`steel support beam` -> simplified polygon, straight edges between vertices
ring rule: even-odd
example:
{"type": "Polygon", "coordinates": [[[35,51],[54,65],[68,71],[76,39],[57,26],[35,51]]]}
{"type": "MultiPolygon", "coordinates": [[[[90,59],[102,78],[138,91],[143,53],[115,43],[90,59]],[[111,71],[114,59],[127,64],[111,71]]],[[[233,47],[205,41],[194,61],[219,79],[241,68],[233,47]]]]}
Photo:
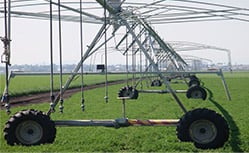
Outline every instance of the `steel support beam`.
{"type": "MultiPolygon", "coordinates": [[[[187,112],[186,108],[185,108],[180,100],[174,92],[170,85],[170,84],[166,77],[164,77],[158,68],[158,67],[151,57],[150,56],[147,51],[144,47],[140,40],[136,38],[136,34],[132,31],[131,30],[131,35],[135,38],[136,42],[141,50],[149,61],[150,63],[153,67],[158,75],[164,82],[170,92],[176,101],[177,103],[183,111],[185,113],[187,112]]],[[[132,28],[130,27],[129,23],[125,20],[123,21],[127,28],[130,29],[132,28]]]]}
{"type": "Polygon", "coordinates": [[[54,121],[56,126],[64,126],[62,127],[69,126],[80,126],[84,127],[93,126],[112,127],[116,128],[132,126],[177,126],[179,122],[179,119],[177,119],[157,120],[152,119],[144,120],[133,119],[119,118],[120,119],[113,120],[109,119],[111,120],[58,120],[54,121]]]}

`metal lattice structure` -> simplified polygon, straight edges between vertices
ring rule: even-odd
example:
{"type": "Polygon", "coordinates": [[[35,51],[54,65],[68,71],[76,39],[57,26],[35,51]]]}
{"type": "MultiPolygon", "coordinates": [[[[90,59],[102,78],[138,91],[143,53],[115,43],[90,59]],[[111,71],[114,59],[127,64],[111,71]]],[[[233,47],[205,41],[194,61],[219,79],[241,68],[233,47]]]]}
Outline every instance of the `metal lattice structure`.
{"type": "Polygon", "coordinates": [[[206,49],[210,50],[223,52],[227,53],[228,66],[231,72],[232,68],[231,55],[231,51],[229,49],[217,47],[215,46],[207,45],[198,43],[179,41],[170,41],[168,42],[176,52],[181,53],[179,52],[184,52],[191,51],[189,52],[195,51],[208,50],[206,49]]]}
{"type": "MultiPolygon", "coordinates": [[[[156,0],[157,1],[150,0],[135,2],[131,0],[113,1],[113,3],[117,3],[116,6],[122,4],[122,15],[128,19],[132,21],[133,15],[137,16],[138,15],[148,20],[152,24],[178,23],[189,22],[205,21],[226,20],[236,20],[248,22],[249,21],[248,16],[248,8],[231,6],[229,5],[212,3],[199,1],[187,0],[182,1],[180,0],[170,0],[172,1],[156,0]]],[[[13,17],[22,18],[40,19],[49,20],[49,6],[48,8],[49,0],[11,0],[11,13],[13,17]]],[[[100,24],[104,22],[103,14],[100,15],[100,11],[104,8],[97,3],[100,3],[93,0],[89,0],[87,1],[83,1],[83,14],[84,22],[100,24]]],[[[79,22],[79,17],[78,19],[77,13],[79,13],[79,8],[78,1],[61,0],[61,5],[63,13],[62,18],[65,21],[75,22],[79,22]]],[[[0,2],[0,11],[3,17],[4,8],[3,5],[4,2],[0,2]]],[[[54,11],[54,18],[58,18],[56,8],[54,11]]],[[[52,3],[56,5],[58,3],[52,0],[52,3]]],[[[107,1],[112,3],[112,0],[107,1]]]]}
{"type": "MultiPolygon", "coordinates": [[[[166,43],[159,35],[153,27],[152,24],[162,24],[192,22],[207,21],[228,20],[249,21],[249,9],[225,5],[197,1],[187,0],[182,1],[178,0],[167,1],[163,0],[150,0],[142,2],[134,2],[130,0],[104,0],[88,1],[84,2],[64,0],[55,2],[51,0],[18,0],[0,2],[0,12],[5,21],[5,36],[0,38],[4,44],[4,52],[1,57],[1,61],[6,64],[6,88],[2,99],[8,112],[10,111],[8,89],[8,68],[10,64],[11,17],[44,20],[49,20],[50,24],[51,38],[50,42],[52,47],[53,21],[59,20],[59,34],[61,34],[61,28],[60,24],[62,21],[97,24],[101,25],[95,36],[85,52],[81,55],[81,59],[76,65],[67,81],[62,86],[62,79],[60,79],[60,91],[55,97],[51,91],[51,101],[50,108],[46,114],[40,112],[35,110],[28,110],[18,113],[6,123],[5,134],[5,138],[8,144],[16,144],[32,145],[46,143],[52,143],[55,137],[55,130],[54,126],[98,126],[115,127],[115,128],[139,125],[146,126],[155,126],[153,125],[168,126],[173,125],[177,126],[178,138],[182,141],[193,141],[197,147],[205,149],[222,147],[228,139],[229,129],[225,120],[218,114],[213,111],[206,109],[198,109],[188,112],[174,90],[171,86],[167,73],[158,68],[158,64],[167,62],[174,66],[174,74],[178,73],[182,75],[187,74],[184,71],[186,63],[176,51],[173,44],[166,43]],[[123,118],[114,120],[55,121],[51,121],[49,117],[54,111],[56,105],[60,104],[59,108],[62,113],[63,109],[63,95],[80,70],[84,61],[90,57],[101,48],[105,48],[105,61],[104,72],[107,76],[108,72],[107,67],[107,43],[117,35],[119,31],[125,31],[124,35],[116,38],[117,43],[112,47],[124,55],[130,53],[134,55],[141,53],[149,63],[148,67],[153,67],[153,74],[160,78],[167,88],[159,93],[170,93],[185,115],[181,119],[171,120],[145,120],[127,119],[125,113],[125,104],[127,99],[133,99],[130,97],[119,97],[123,105],[123,118]],[[30,133],[36,133],[42,139],[36,139],[30,142],[30,133]],[[19,121],[29,125],[28,133],[25,133],[26,129],[19,126],[19,121]],[[203,134],[205,134],[205,142],[203,142],[203,134]],[[40,120],[38,122],[33,116],[35,116],[40,120]],[[18,139],[11,139],[16,136],[18,139]],[[208,116],[214,116],[212,119],[208,116]],[[130,41],[125,41],[129,38],[130,41]],[[194,133],[188,131],[195,131],[194,133]]],[[[196,92],[192,95],[198,98],[207,98],[200,96],[204,89],[197,91],[195,90],[201,88],[197,85],[191,86],[191,91],[196,92]]],[[[129,90],[125,95],[134,94],[134,89],[130,88],[124,88],[123,92],[129,90]]],[[[224,83],[225,83],[222,71],[214,72],[222,77],[224,83]]],[[[61,55],[60,56],[60,76],[62,76],[62,70],[61,55]]],[[[61,35],[59,36],[59,49],[61,54],[61,35]]],[[[53,69],[51,66],[51,80],[53,80],[53,69]]],[[[195,78],[190,81],[198,83],[198,79],[195,78]]],[[[82,110],[84,110],[84,99],[82,99],[82,110]]],[[[108,100],[108,92],[107,89],[105,99],[108,100]]],[[[51,46],[51,54],[54,53],[51,46]]],[[[51,57],[51,65],[53,65],[53,61],[51,57]]],[[[187,93],[187,97],[192,94],[187,93]]],[[[159,91],[151,91],[157,93],[159,91]]]]}

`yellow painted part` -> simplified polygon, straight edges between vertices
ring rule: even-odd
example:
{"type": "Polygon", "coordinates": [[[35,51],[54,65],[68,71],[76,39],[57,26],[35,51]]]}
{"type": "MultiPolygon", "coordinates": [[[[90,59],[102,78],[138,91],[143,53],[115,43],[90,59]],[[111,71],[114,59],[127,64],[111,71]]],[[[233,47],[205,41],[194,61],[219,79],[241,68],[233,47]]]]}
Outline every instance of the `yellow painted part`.
{"type": "Polygon", "coordinates": [[[162,120],[141,120],[133,119],[129,119],[128,122],[130,125],[134,125],[147,126],[158,126],[162,125],[160,126],[173,125],[177,125],[179,121],[179,119],[162,120]]]}

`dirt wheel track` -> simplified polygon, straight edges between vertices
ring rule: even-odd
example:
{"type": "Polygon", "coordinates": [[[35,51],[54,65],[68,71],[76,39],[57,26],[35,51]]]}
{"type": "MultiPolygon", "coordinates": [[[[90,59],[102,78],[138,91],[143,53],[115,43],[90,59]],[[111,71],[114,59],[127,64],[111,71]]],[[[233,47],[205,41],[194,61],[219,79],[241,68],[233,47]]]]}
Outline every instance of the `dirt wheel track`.
{"type": "MultiPolygon", "coordinates": [[[[45,102],[50,102],[50,92],[46,92],[44,93],[40,93],[28,95],[15,97],[10,97],[10,101],[11,107],[23,106],[26,105],[45,102]]],[[[64,98],[68,98],[74,94],[81,91],[81,88],[71,88],[66,90],[63,96],[64,98]]],[[[105,83],[99,83],[101,84],[91,85],[84,87],[84,90],[89,90],[97,88],[104,87],[105,85],[105,83]]],[[[120,81],[108,82],[108,86],[113,85],[120,84],[126,81],[127,80],[118,80],[120,81]]],[[[1,110],[5,109],[4,104],[1,104],[1,110]]],[[[55,94],[56,96],[58,92],[55,92],[55,94]]]]}

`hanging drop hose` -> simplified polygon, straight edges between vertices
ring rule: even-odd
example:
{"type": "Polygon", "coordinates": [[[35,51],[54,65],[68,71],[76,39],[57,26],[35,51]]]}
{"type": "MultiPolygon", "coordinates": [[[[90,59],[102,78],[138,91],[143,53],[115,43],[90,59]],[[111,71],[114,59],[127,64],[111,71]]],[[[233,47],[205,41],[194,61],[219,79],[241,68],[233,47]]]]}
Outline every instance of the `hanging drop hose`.
{"type": "Polygon", "coordinates": [[[140,77],[140,88],[142,91],[143,87],[143,83],[142,78],[143,80],[142,67],[142,63],[143,65],[142,60],[142,52],[143,51],[139,50],[140,54],[140,74],[141,72],[140,77]]]}
{"type": "Polygon", "coordinates": [[[9,94],[9,79],[8,81],[9,75],[10,57],[10,9],[11,5],[9,0],[8,3],[8,12],[7,9],[7,2],[8,1],[4,0],[4,26],[5,36],[0,38],[4,45],[4,52],[1,56],[1,62],[4,63],[5,63],[5,89],[4,94],[1,100],[2,103],[4,101],[7,114],[8,114],[12,113],[10,111],[9,94]]]}
{"type": "MultiPolygon", "coordinates": [[[[140,48],[139,51],[140,55],[139,53],[140,57],[139,55],[140,59],[138,60],[140,60],[140,64],[139,68],[140,74],[140,88],[142,91],[143,87],[143,83],[142,78],[143,80],[142,67],[142,51],[140,48]]],[[[139,27],[139,31],[141,31],[142,27],[141,29],[141,24],[139,27]]],[[[141,40],[142,35],[140,38],[141,40]]],[[[146,40],[147,40],[147,39],[146,38],[146,40]]]]}
{"type": "Polygon", "coordinates": [[[107,57],[107,26],[106,28],[107,24],[107,13],[106,6],[107,8],[106,1],[107,0],[104,0],[104,15],[105,21],[104,19],[105,25],[105,47],[104,45],[105,49],[105,96],[104,98],[106,103],[108,103],[108,83],[107,68],[107,63],[108,65],[107,60],[108,60],[107,57]]]}
{"type": "Polygon", "coordinates": [[[60,4],[61,6],[60,0],[58,0],[58,15],[59,31],[59,54],[60,70],[60,103],[59,110],[60,108],[60,113],[63,113],[64,106],[63,105],[63,87],[61,86],[63,86],[62,82],[63,84],[62,67],[62,39],[61,32],[62,34],[61,25],[61,13],[60,6],[61,8],[60,4]]]}
{"type": "MultiPolygon", "coordinates": [[[[132,86],[135,87],[136,83],[136,76],[135,71],[136,73],[136,55],[135,46],[133,43],[132,48],[132,73],[133,71],[132,78],[132,86]]],[[[133,37],[132,40],[134,41],[135,38],[136,40],[135,36],[131,36],[133,37]]]]}
{"type": "MultiPolygon", "coordinates": [[[[127,69],[129,69],[128,62],[129,62],[128,57],[128,50],[126,53],[126,73],[127,71],[126,75],[127,73],[126,80],[126,86],[128,86],[129,82],[129,73],[128,75],[129,70],[127,69]]],[[[128,37],[126,37],[126,51],[128,48],[128,37]]],[[[126,33],[128,33],[128,29],[126,27],[126,33]]]]}
{"type": "Polygon", "coordinates": [[[53,74],[54,76],[53,72],[54,74],[53,65],[54,65],[53,62],[53,19],[52,15],[53,17],[52,10],[53,12],[52,5],[52,0],[50,0],[50,100],[51,98],[50,108],[51,112],[55,112],[55,108],[54,99],[55,99],[54,92],[54,77],[53,74]]]}
{"type": "MultiPolygon", "coordinates": [[[[81,56],[82,59],[83,55],[83,25],[82,21],[83,23],[82,10],[82,0],[80,0],[80,40],[81,56]]],[[[83,112],[85,109],[85,105],[84,90],[84,84],[83,69],[83,63],[82,61],[81,70],[81,108],[83,112]]]]}

